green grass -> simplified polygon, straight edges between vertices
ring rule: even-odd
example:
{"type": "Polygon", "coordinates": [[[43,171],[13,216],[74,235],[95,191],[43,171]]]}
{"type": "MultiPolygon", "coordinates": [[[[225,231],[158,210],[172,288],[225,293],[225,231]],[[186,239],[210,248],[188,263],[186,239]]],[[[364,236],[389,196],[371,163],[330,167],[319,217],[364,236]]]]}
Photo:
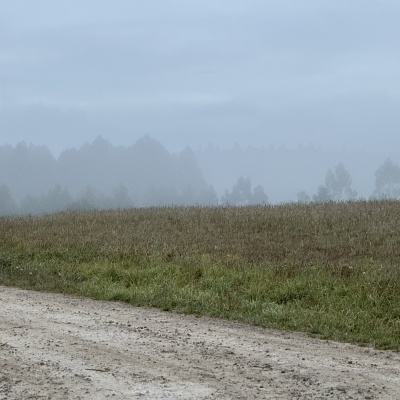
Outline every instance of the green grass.
{"type": "Polygon", "coordinates": [[[400,350],[400,202],[381,201],[278,206],[191,208],[162,208],[93,212],[71,212],[35,217],[0,218],[0,283],[27,288],[76,294],[99,299],[124,301],[136,306],[150,306],[172,311],[237,320],[262,326],[307,332],[326,338],[374,346],[378,348],[400,350]]]}

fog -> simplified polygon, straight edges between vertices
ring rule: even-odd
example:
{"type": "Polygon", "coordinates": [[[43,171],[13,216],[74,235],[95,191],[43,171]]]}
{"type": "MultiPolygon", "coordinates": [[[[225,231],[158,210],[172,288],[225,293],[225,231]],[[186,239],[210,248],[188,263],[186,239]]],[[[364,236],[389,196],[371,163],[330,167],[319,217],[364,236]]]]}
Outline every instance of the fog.
{"type": "MultiPolygon", "coordinates": [[[[368,198],[376,191],[375,171],[389,158],[396,167],[400,162],[400,81],[397,74],[400,69],[399,24],[400,3],[395,0],[256,0],[252,1],[170,0],[84,0],[3,0],[0,5],[0,139],[2,166],[0,185],[5,184],[17,203],[29,194],[40,198],[57,185],[66,190],[74,202],[88,186],[110,197],[120,182],[129,192],[132,204],[144,204],[144,194],[148,188],[172,187],[175,193],[168,198],[176,201],[185,187],[192,186],[194,203],[212,186],[219,203],[224,200],[240,177],[251,179],[252,190],[261,184],[270,202],[297,201],[299,191],[306,191],[311,198],[325,182],[327,171],[342,163],[350,175],[357,196],[368,198]],[[128,154],[145,136],[159,145],[171,166],[165,169],[160,153],[149,153],[150,160],[161,170],[159,176],[143,171],[143,184],[135,176],[138,195],[135,200],[133,184],[125,176],[135,165],[150,166],[130,159],[128,154]],[[41,147],[55,169],[54,176],[38,177],[28,180],[15,151],[23,142],[35,153],[41,147]],[[125,173],[121,165],[107,174],[100,161],[85,153],[101,137],[118,161],[125,160],[125,173]],[[192,185],[179,176],[179,155],[188,153],[197,177],[192,185]],[[86,160],[79,163],[65,163],[68,154],[77,154],[86,160]],[[12,157],[14,165],[10,170],[8,157],[12,157]],[[104,172],[96,174],[94,164],[104,172]]],[[[163,192],[157,201],[165,203],[168,196],[163,192]]]]}

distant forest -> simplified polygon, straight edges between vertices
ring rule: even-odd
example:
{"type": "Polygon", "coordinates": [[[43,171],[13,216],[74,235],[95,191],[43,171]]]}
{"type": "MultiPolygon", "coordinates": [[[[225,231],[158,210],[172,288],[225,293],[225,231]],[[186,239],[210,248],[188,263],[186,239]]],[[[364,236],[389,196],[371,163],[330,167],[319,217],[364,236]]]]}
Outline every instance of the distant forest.
{"type": "MultiPolygon", "coordinates": [[[[7,145],[0,146],[0,215],[25,214],[37,214],[72,209],[100,209],[176,205],[213,205],[224,204],[241,205],[273,203],[287,201],[311,202],[336,201],[366,197],[355,190],[352,176],[343,161],[334,163],[335,157],[312,147],[301,147],[295,150],[281,148],[258,149],[254,148],[242,149],[237,146],[229,150],[220,150],[212,146],[194,151],[188,147],[178,153],[171,153],[158,141],[146,135],[129,147],[115,146],[100,136],[91,143],[87,143],[78,149],[67,149],[56,158],[47,147],[21,143],[15,146],[7,145]]],[[[375,184],[368,197],[381,198],[400,198],[400,168],[388,158],[380,162],[375,171],[370,171],[376,161],[368,160],[368,164],[361,158],[342,154],[342,159],[347,157],[349,164],[355,165],[355,161],[362,167],[358,171],[358,182],[373,180],[375,184]],[[370,178],[366,179],[369,167],[370,178]]]]}

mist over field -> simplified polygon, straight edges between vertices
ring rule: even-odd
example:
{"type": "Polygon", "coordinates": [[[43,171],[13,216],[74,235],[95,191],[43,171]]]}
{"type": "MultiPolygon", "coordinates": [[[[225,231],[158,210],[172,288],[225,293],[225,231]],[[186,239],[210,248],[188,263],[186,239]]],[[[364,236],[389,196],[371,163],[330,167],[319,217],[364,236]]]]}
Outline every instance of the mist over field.
{"type": "Polygon", "coordinates": [[[398,199],[400,191],[400,121],[397,113],[400,108],[400,50],[398,44],[400,3],[394,0],[345,1],[287,0],[156,1],[58,0],[3,0],[0,5],[0,206],[2,214],[53,211],[68,208],[100,208],[176,204],[258,204],[297,201],[304,202],[389,197],[398,199]]]}
{"type": "MultiPolygon", "coordinates": [[[[235,321],[233,347],[238,347],[237,321],[277,330],[298,331],[332,341],[344,341],[376,348],[348,353],[333,371],[331,360],[338,347],[330,345],[330,356],[315,351],[314,338],[288,358],[287,369],[266,340],[267,350],[253,357],[246,346],[228,352],[221,339],[211,338],[209,349],[215,356],[215,374],[207,367],[197,369],[197,383],[219,398],[232,397],[227,390],[235,379],[223,373],[219,355],[231,360],[229,365],[246,381],[244,392],[253,386],[260,398],[266,398],[264,388],[270,388],[273,397],[308,398],[320,397],[389,398],[398,388],[398,377],[382,373],[389,358],[377,357],[376,349],[400,350],[400,271],[398,267],[400,243],[400,45],[400,0],[0,0],[0,285],[82,296],[181,313],[235,321]],[[357,372],[360,380],[342,379],[336,371],[357,372]],[[320,372],[321,359],[328,360],[329,377],[320,372]],[[245,354],[249,355],[248,371],[240,367],[245,354]],[[278,374],[287,384],[269,385],[278,374]],[[370,379],[379,373],[386,382],[370,379]]],[[[95,380],[116,377],[116,396],[124,390],[108,362],[115,357],[100,349],[106,363],[85,357],[55,363],[60,341],[55,339],[51,357],[43,358],[43,345],[51,330],[38,315],[22,325],[9,317],[0,346],[11,369],[0,371],[0,391],[24,399],[46,380],[54,395],[59,388],[68,398],[68,373],[73,377],[73,393],[100,393],[95,380]],[[31,330],[31,322],[45,334],[42,339],[17,343],[14,339],[31,330]],[[42,375],[47,365],[48,376],[23,380],[34,370],[42,375]],[[74,383],[81,376],[82,390],[74,383]]],[[[109,314],[105,326],[112,342],[117,328],[144,340],[146,332],[164,349],[161,355],[182,370],[182,359],[167,333],[141,326],[142,320],[110,321],[109,314]]],[[[175,386],[192,391],[182,374],[151,378],[147,368],[160,354],[151,344],[148,360],[141,358],[143,373],[134,374],[148,393],[147,383],[156,385],[159,396],[175,386]]],[[[191,343],[195,361],[209,350],[190,333],[186,324],[183,332],[175,332],[175,340],[191,343]]],[[[41,308],[63,329],[63,312],[47,303],[41,308]]],[[[81,322],[69,339],[85,338],[81,322]]],[[[97,329],[99,320],[91,318],[97,329]]]]}
{"type": "Polygon", "coordinates": [[[159,142],[147,135],[138,140],[131,146],[116,146],[106,139],[99,136],[94,141],[75,148],[66,149],[56,158],[46,146],[38,146],[21,142],[15,146],[7,145],[0,146],[0,215],[34,214],[72,209],[100,209],[180,205],[235,205],[272,204],[295,202],[303,203],[365,199],[400,198],[400,167],[389,158],[384,159],[378,154],[326,151],[311,146],[294,148],[235,147],[222,149],[211,145],[193,150],[189,146],[178,152],[170,152],[159,142]]]}

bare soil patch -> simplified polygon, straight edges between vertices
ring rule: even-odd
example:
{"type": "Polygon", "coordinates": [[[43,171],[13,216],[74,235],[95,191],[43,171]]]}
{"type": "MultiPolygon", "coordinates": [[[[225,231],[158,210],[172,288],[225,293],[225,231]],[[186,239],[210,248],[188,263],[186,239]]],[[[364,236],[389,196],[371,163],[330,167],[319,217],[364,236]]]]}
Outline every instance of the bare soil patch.
{"type": "Polygon", "coordinates": [[[0,286],[0,399],[130,399],[134,398],[153,399],[394,399],[400,399],[400,353],[310,338],[304,334],[264,329],[237,323],[202,317],[178,315],[153,309],[137,308],[124,304],[98,301],[57,294],[29,291],[0,286]]]}

